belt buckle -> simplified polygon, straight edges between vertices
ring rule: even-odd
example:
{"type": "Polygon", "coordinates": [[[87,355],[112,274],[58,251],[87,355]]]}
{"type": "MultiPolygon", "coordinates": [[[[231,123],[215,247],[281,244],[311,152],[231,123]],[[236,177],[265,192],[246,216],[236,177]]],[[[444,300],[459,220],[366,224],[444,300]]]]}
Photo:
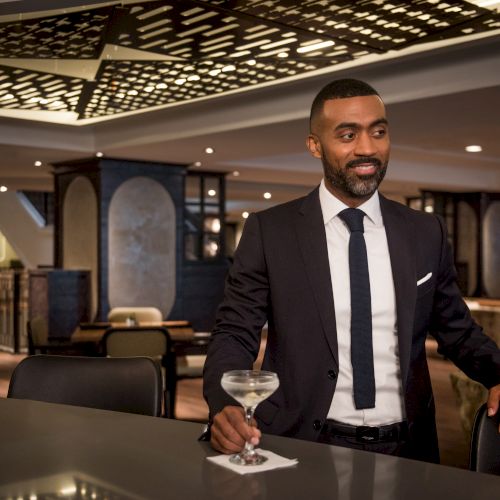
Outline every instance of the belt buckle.
{"type": "Polygon", "coordinates": [[[356,440],[363,442],[374,442],[379,440],[379,427],[361,426],[356,427],[356,440]]]}

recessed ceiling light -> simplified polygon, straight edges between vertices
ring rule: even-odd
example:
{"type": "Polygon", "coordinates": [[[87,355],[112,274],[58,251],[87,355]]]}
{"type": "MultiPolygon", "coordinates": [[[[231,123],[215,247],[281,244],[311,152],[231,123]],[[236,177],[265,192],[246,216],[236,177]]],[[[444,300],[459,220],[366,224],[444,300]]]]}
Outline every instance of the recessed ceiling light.
{"type": "Polygon", "coordinates": [[[236,67],[233,65],[228,65],[222,68],[223,73],[224,72],[228,72],[236,70],[236,67]]]}
{"type": "Polygon", "coordinates": [[[144,91],[149,93],[150,92],[154,91],[154,87],[152,86],[148,86],[144,88],[144,91]]]}
{"type": "Polygon", "coordinates": [[[101,152],[96,152],[95,156],[99,158],[103,157],[105,155],[101,152]]]}
{"type": "Polygon", "coordinates": [[[202,163],[200,161],[196,161],[192,163],[192,166],[197,167],[201,167],[202,163]]]}
{"type": "Polygon", "coordinates": [[[297,50],[298,53],[306,53],[312,51],[317,50],[331,46],[332,46],[336,43],[335,42],[331,40],[327,41],[326,41],[308,45],[299,47],[297,50]]]}
{"type": "Polygon", "coordinates": [[[212,197],[213,197],[217,194],[215,190],[214,189],[210,189],[209,191],[208,189],[208,195],[212,197]]]}
{"type": "Polygon", "coordinates": [[[240,174],[240,172],[235,170],[235,171],[232,172],[232,175],[235,176],[239,176],[240,174]]]}
{"type": "Polygon", "coordinates": [[[482,147],[479,145],[468,145],[470,146],[466,146],[465,149],[468,152],[480,152],[482,151],[482,147]]]}
{"type": "Polygon", "coordinates": [[[37,167],[38,167],[42,166],[42,162],[38,160],[34,162],[34,166],[37,167]]]}
{"type": "Polygon", "coordinates": [[[188,81],[196,81],[200,80],[200,77],[197,75],[192,75],[187,78],[188,81]]]}
{"type": "Polygon", "coordinates": [[[208,72],[210,73],[207,73],[211,76],[216,76],[222,71],[219,69],[214,69],[208,72]]]}
{"type": "Polygon", "coordinates": [[[242,217],[245,219],[247,219],[249,215],[249,212],[245,211],[242,213],[242,217]]]}
{"type": "Polygon", "coordinates": [[[167,87],[168,86],[164,83],[160,83],[156,85],[156,88],[159,89],[166,89],[167,87]]]}
{"type": "Polygon", "coordinates": [[[288,53],[286,52],[280,52],[279,54],[278,52],[278,57],[283,58],[284,58],[288,57],[288,53]]]}
{"type": "Polygon", "coordinates": [[[5,186],[4,185],[0,186],[0,192],[5,192],[9,189],[5,186]]]}
{"type": "Polygon", "coordinates": [[[250,60],[249,61],[248,59],[247,64],[252,66],[256,64],[256,60],[252,59],[250,60]]]}
{"type": "Polygon", "coordinates": [[[175,84],[179,85],[183,85],[186,81],[187,80],[183,78],[179,78],[174,81],[175,84]]]}
{"type": "Polygon", "coordinates": [[[270,192],[265,192],[263,195],[264,198],[267,199],[271,199],[272,195],[270,192]]]}
{"type": "Polygon", "coordinates": [[[205,153],[208,154],[212,154],[216,151],[211,147],[206,147],[205,149],[205,153]]]}

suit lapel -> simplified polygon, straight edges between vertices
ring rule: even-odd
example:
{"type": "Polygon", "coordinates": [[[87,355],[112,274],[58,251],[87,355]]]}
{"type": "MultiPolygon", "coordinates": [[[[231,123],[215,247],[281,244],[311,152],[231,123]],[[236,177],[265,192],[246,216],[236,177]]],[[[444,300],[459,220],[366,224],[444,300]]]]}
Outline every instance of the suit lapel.
{"type": "Polygon", "coordinates": [[[326,236],[319,198],[319,192],[318,187],[305,198],[297,216],[296,233],[304,265],[308,276],[309,286],[315,301],[321,321],[324,334],[338,369],[338,350],[336,332],[336,323],[328,255],[326,236]]]}
{"type": "Polygon", "coordinates": [[[409,367],[416,300],[416,263],[414,237],[414,231],[412,225],[396,207],[393,203],[380,195],[380,204],[387,237],[395,290],[399,352],[403,392],[405,390],[409,367]]]}

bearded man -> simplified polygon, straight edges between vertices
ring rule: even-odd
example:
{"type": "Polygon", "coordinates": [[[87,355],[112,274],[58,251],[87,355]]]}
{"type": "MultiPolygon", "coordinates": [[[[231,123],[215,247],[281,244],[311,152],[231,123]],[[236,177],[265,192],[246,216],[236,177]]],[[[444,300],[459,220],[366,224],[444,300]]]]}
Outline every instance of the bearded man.
{"type": "Polygon", "coordinates": [[[490,389],[488,403],[490,416],[497,412],[500,398],[500,350],[472,319],[459,291],[444,221],[436,215],[418,212],[383,197],[377,190],[387,170],[390,151],[389,126],[383,101],[370,85],[352,78],[333,81],[320,91],[312,105],[307,146],[311,154],[322,161],[324,177],[320,185],[306,197],[249,216],[226,282],[225,298],[220,307],[204,370],[204,394],[210,409],[210,437],[213,448],[224,453],[241,452],[246,439],[257,445],[262,432],[281,435],[434,462],[439,462],[434,403],[424,344],[428,333],[437,339],[440,352],[471,377],[490,389]],[[261,330],[268,321],[268,337],[262,368],[278,373],[281,386],[271,397],[259,405],[255,414],[258,427],[246,425],[242,409],[220,388],[222,373],[235,369],[251,369],[259,351],[261,330]]]}

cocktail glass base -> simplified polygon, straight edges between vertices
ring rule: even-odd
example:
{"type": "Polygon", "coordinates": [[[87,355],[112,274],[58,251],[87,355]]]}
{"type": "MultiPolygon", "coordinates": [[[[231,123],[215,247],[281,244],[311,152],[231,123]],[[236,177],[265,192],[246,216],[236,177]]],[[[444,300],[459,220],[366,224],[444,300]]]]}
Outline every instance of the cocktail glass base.
{"type": "Polygon", "coordinates": [[[242,453],[236,454],[230,457],[229,461],[234,464],[237,465],[249,466],[254,465],[259,465],[267,461],[267,457],[257,454],[259,453],[253,452],[255,453],[242,453]]]}

